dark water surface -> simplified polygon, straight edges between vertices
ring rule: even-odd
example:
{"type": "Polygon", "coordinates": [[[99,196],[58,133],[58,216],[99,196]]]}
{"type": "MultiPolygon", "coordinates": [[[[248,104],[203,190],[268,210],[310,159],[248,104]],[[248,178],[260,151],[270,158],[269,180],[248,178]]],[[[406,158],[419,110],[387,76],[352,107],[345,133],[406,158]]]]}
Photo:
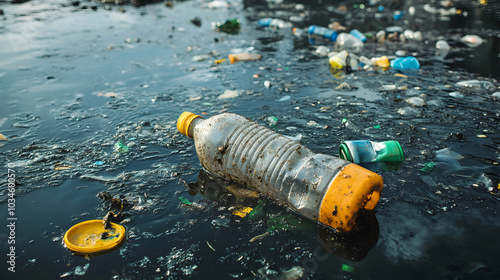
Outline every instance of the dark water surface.
{"type": "Polygon", "coordinates": [[[343,2],[303,1],[304,11],[289,1],[232,1],[229,8],[210,9],[201,1],[174,2],[171,9],[161,2],[136,8],[131,5],[111,5],[108,11],[103,3],[54,0],[19,3],[0,2],[4,15],[0,15],[0,131],[9,141],[0,141],[1,174],[0,205],[1,279],[269,279],[297,279],[298,275],[286,270],[303,271],[303,279],[500,279],[498,251],[500,176],[500,103],[499,99],[500,47],[498,0],[484,5],[468,2],[454,4],[459,13],[443,8],[434,13],[420,1],[343,2]],[[384,176],[384,191],[375,212],[364,215],[356,232],[342,236],[304,219],[266,197],[237,200],[226,193],[225,182],[208,180],[202,171],[192,141],[176,131],[176,119],[185,110],[208,116],[224,112],[235,112],[266,126],[266,117],[276,116],[278,132],[297,139],[313,151],[335,155],[342,140],[368,139],[374,141],[397,140],[402,144],[406,160],[398,166],[362,165],[384,176]],[[422,32],[424,41],[366,43],[362,54],[368,57],[394,54],[399,49],[416,56],[422,65],[419,72],[397,77],[393,71],[356,71],[335,76],[330,73],[327,58],[314,55],[316,47],[287,29],[260,29],[254,21],[268,16],[287,20],[291,18],[298,29],[340,21],[349,30],[355,27],[366,33],[396,25],[422,32]],[[120,221],[127,229],[127,240],[119,249],[100,256],[81,257],[66,250],[61,237],[74,223],[101,218],[111,209],[109,204],[96,196],[104,190],[129,202],[120,221]],[[215,64],[214,61],[245,48],[264,55],[260,61],[215,64]],[[211,22],[220,22],[238,17],[242,25],[239,34],[231,35],[212,30],[211,22]],[[15,273],[8,271],[9,238],[8,217],[17,218],[15,233],[15,273]],[[8,214],[8,174],[16,174],[15,215],[8,214]],[[237,206],[253,207],[264,205],[259,215],[241,218],[232,213],[237,206]],[[487,41],[473,49],[459,41],[466,34],[477,34],[487,41]],[[446,39],[452,48],[444,59],[434,56],[437,39],[446,39]],[[488,83],[484,87],[466,88],[456,83],[470,79],[488,83]],[[398,23],[391,18],[394,9],[408,12],[398,23]],[[342,118],[347,118],[358,127],[354,131],[342,126],[342,118]],[[238,97],[219,98],[226,90],[238,91],[238,97]],[[129,147],[127,152],[114,149],[117,141],[129,147]],[[269,230],[270,234],[254,243],[249,240],[269,230]],[[195,17],[202,19],[200,28],[189,21],[195,17]],[[435,164],[432,171],[421,170],[431,161],[435,164]],[[375,13],[378,5],[384,5],[386,14],[375,13]],[[338,88],[345,81],[352,89],[338,88]],[[413,6],[416,15],[408,14],[413,6]]]}

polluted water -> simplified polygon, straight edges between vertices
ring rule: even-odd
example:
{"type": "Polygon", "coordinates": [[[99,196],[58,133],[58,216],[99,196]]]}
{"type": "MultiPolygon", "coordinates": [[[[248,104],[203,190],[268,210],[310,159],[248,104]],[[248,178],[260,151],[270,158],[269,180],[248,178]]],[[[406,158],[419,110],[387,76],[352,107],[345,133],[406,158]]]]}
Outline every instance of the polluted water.
{"type": "Polygon", "coordinates": [[[332,279],[499,279],[495,242],[499,228],[500,167],[499,109],[498,4],[494,1],[274,1],[96,1],[34,0],[0,2],[0,96],[0,160],[1,164],[0,217],[16,224],[0,234],[0,250],[4,256],[1,279],[61,278],[110,279],[332,279]],[[361,140],[372,144],[398,141],[402,152],[397,160],[360,162],[355,164],[383,177],[383,190],[374,211],[360,211],[353,229],[345,234],[318,223],[254,187],[204,170],[192,140],[178,132],[175,122],[183,111],[195,112],[205,119],[225,113],[235,113],[316,153],[339,157],[341,144],[361,140]],[[124,241],[111,252],[82,256],[67,249],[63,237],[71,227],[85,221],[102,219],[107,216],[127,229],[124,241]]]}

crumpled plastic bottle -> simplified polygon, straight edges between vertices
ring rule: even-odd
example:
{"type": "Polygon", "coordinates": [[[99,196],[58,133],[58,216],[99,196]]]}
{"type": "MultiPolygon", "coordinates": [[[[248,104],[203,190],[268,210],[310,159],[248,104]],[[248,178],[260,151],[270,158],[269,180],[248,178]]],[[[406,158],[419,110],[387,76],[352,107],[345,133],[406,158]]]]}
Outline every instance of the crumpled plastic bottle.
{"type": "Polygon", "coordinates": [[[412,72],[417,70],[420,69],[420,64],[418,60],[414,57],[412,56],[407,56],[409,57],[398,58],[391,60],[390,64],[391,68],[393,68],[399,70],[403,72],[412,72]]]}
{"type": "Polygon", "coordinates": [[[476,35],[465,35],[467,36],[463,36],[460,40],[465,44],[470,47],[477,47],[483,43],[483,39],[480,37],[476,35]]]}
{"type": "Polygon", "coordinates": [[[304,146],[250,120],[235,114],[225,113],[206,119],[185,111],[178,119],[177,128],[183,134],[194,139],[197,154],[202,166],[210,172],[259,191],[310,219],[317,221],[342,232],[350,231],[354,226],[362,209],[373,210],[378,202],[383,186],[382,177],[360,166],[333,156],[315,153],[304,146]]]}
{"type": "Polygon", "coordinates": [[[360,53],[364,46],[364,43],[359,39],[348,33],[340,33],[337,38],[336,45],[339,49],[349,51],[347,52],[351,52],[360,53]]]}
{"type": "Polygon", "coordinates": [[[436,49],[436,56],[443,58],[447,55],[451,48],[447,42],[443,40],[438,40],[436,43],[435,47],[436,49]]]}

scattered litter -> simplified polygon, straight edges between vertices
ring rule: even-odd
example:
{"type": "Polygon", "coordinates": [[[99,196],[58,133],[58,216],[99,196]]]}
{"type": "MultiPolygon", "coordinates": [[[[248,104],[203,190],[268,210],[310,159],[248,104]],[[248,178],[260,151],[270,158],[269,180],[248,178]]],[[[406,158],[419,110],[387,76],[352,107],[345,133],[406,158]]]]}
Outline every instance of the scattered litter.
{"type": "Polygon", "coordinates": [[[232,214],[233,214],[242,218],[246,217],[253,209],[254,208],[248,207],[238,207],[237,209],[233,210],[232,214]]]}
{"type": "Polygon", "coordinates": [[[181,196],[179,196],[179,201],[180,199],[181,203],[188,205],[191,205],[192,203],[192,202],[185,198],[181,196]]]}
{"type": "Polygon", "coordinates": [[[70,169],[73,167],[71,166],[66,166],[60,165],[56,165],[55,167],[54,165],[54,170],[65,170],[70,169]]]}
{"type": "Polygon", "coordinates": [[[73,274],[73,271],[69,271],[69,272],[64,273],[60,275],[60,278],[63,278],[69,276],[73,274]]]}
{"type": "Polygon", "coordinates": [[[129,151],[129,147],[127,145],[123,145],[121,142],[116,142],[114,145],[114,151],[117,152],[121,153],[125,153],[129,151]]]}
{"type": "Polygon", "coordinates": [[[206,241],[206,243],[211,250],[216,251],[208,241],[206,241]]]}
{"type": "Polygon", "coordinates": [[[266,88],[270,88],[271,86],[271,82],[266,80],[265,82],[264,80],[264,85],[266,88]]]}
{"type": "Polygon", "coordinates": [[[7,139],[4,135],[0,133],[0,141],[7,141],[7,139]]]}
{"type": "Polygon", "coordinates": [[[287,101],[291,99],[291,96],[289,95],[287,95],[283,97],[278,100],[278,102],[280,102],[287,101]]]}
{"type": "Polygon", "coordinates": [[[80,276],[85,275],[90,265],[90,263],[87,263],[85,266],[81,267],[82,266],[77,266],[74,271],[74,275],[78,275],[80,276]]]}
{"type": "Polygon", "coordinates": [[[496,88],[492,83],[488,81],[472,80],[466,80],[468,81],[464,81],[458,82],[456,84],[457,86],[462,87],[468,88],[483,89],[492,90],[496,88]]]}
{"type": "Polygon", "coordinates": [[[265,232],[265,233],[255,236],[252,238],[251,238],[249,242],[251,242],[251,243],[262,239],[270,235],[270,232],[265,232]]]}
{"type": "Polygon", "coordinates": [[[351,273],[355,271],[355,267],[345,264],[342,265],[342,270],[347,272],[351,272],[351,273]]]}
{"type": "Polygon", "coordinates": [[[122,94],[114,92],[109,92],[103,93],[99,92],[98,94],[97,92],[97,96],[103,97],[107,97],[114,98],[122,97],[122,94]]]}
{"type": "Polygon", "coordinates": [[[254,53],[250,53],[247,52],[243,53],[239,53],[229,54],[228,57],[230,61],[230,64],[233,64],[238,61],[247,61],[260,60],[262,57],[262,55],[254,53]]]}
{"type": "Polygon", "coordinates": [[[265,202],[263,200],[259,200],[257,206],[247,215],[251,218],[256,218],[261,216],[262,215],[262,211],[264,207],[265,202]]]}
{"type": "Polygon", "coordinates": [[[228,99],[238,97],[240,94],[241,93],[237,90],[231,90],[227,89],[224,91],[225,92],[216,98],[221,99],[228,99]]]}
{"type": "Polygon", "coordinates": [[[427,162],[429,163],[425,163],[423,168],[419,169],[422,171],[430,173],[434,168],[435,164],[434,162],[427,162]]]}

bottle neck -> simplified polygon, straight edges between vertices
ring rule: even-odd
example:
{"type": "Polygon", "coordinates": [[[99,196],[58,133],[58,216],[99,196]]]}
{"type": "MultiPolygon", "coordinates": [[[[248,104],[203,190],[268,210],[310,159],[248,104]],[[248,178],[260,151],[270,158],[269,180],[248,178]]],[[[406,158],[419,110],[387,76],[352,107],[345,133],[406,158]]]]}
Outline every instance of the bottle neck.
{"type": "Polygon", "coordinates": [[[197,124],[201,123],[204,119],[200,117],[196,117],[190,124],[188,130],[188,136],[192,138],[194,138],[194,129],[197,124]]]}

